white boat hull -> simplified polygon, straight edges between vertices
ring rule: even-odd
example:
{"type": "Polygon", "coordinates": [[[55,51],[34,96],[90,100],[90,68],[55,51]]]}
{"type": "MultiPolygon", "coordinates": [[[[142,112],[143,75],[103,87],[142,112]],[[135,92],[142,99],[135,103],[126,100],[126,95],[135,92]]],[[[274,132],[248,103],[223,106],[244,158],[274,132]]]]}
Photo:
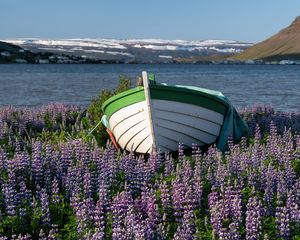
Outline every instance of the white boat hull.
{"type": "Polygon", "coordinates": [[[125,107],[113,113],[109,120],[110,128],[116,140],[122,149],[142,153],[151,153],[153,150],[167,152],[178,150],[178,143],[181,142],[186,146],[191,147],[193,143],[201,146],[214,143],[219,135],[224,120],[224,116],[217,112],[198,106],[190,104],[172,101],[151,99],[151,104],[149,108],[146,100],[125,107]]]}

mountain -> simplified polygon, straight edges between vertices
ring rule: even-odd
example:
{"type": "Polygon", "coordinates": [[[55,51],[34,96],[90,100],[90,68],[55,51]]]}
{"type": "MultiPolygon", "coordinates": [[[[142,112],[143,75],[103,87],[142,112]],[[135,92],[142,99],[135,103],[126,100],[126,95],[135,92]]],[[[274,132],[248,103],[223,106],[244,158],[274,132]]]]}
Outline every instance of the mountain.
{"type": "Polygon", "coordinates": [[[177,62],[201,62],[224,59],[238,53],[242,52],[253,44],[236,41],[226,40],[207,40],[197,41],[175,40],[147,39],[131,39],[127,40],[107,39],[66,39],[56,40],[34,39],[12,39],[10,40],[4,40],[8,43],[14,44],[32,52],[48,52],[50,53],[98,60],[119,62],[132,63],[154,63],[177,62]]]}
{"type": "Polygon", "coordinates": [[[292,23],[292,24],[275,35],[263,41],[252,46],[242,53],[237,55],[232,58],[238,60],[247,60],[251,59],[253,60],[257,59],[270,60],[300,60],[300,15],[292,23]]]}
{"type": "Polygon", "coordinates": [[[0,41],[0,52],[5,52],[5,51],[13,53],[19,52],[20,49],[21,51],[21,47],[14,45],[10,43],[0,41]]]}

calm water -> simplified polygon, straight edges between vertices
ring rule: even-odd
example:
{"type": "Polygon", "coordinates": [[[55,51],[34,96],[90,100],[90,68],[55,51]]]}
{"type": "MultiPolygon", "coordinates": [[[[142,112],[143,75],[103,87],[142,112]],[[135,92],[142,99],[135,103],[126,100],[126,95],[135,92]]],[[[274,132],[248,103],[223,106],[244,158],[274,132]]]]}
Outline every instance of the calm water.
{"type": "Polygon", "coordinates": [[[127,75],[133,79],[144,70],[150,71],[156,74],[156,78],[158,82],[165,82],[171,84],[179,84],[192,85],[222,91],[231,101],[236,106],[241,107],[258,103],[272,105],[278,110],[300,111],[300,66],[292,65],[294,66],[246,65],[141,65],[136,65],[0,65],[0,106],[12,105],[17,106],[34,106],[54,102],[62,102],[87,106],[94,95],[95,97],[99,91],[104,88],[112,88],[116,86],[118,82],[118,78],[120,74],[127,75]]]}

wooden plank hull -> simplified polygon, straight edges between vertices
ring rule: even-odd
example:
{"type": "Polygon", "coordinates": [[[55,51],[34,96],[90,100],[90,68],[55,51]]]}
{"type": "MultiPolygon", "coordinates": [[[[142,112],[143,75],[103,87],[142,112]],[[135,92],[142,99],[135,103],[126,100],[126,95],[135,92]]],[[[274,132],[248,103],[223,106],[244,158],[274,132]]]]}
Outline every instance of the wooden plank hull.
{"type": "Polygon", "coordinates": [[[163,151],[173,151],[177,150],[179,142],[183,142],[187,146],[191,147],[193,143],[201,146],[214,143],[219,135],[224,119],[223,115],[212,110],[190,104],[163,100],[152,100],[151,105],[151,111],[153,131],[153,136],[151,136],[150,121],[147,111],[147,104],[145,100],[128,106],[121,109],[112,114],[109,120],[110,127],[119,145],[123,149],[140,153],[150,153],[156,145],[156,150],[163,151]]]}

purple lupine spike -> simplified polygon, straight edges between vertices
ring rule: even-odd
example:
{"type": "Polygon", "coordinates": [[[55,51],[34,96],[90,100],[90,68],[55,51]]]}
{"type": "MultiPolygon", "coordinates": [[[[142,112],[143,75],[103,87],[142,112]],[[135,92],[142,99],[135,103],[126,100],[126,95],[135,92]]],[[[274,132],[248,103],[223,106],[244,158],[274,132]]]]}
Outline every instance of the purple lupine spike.
{"type": "Polygon", "coordinates": [[[191,166],[190,161],[186,160],[183,160],[183,164],[182,168],[183,174],[183,183],[188,185],[192,183],[193,179],[193,171],[191,166]]]}
{"type": "Polygon", "coordinates": [[[112,211],[113,222],[112,231],[112,239],[125,239],[126,235],[126,230],[124,227],[124,223],[129,205],[133,203],[130,194],[127,192],[122,192],[118,194],[117,194],[113,201],[113,203],[111,207],[112,211]]]}
{"type": "Polygon", "coordinates": [[[194,239],[195,230],[194,219],[193,211],[191,210],[185,210],[183,215],[183,219],[182,223],[177,229],[174,236],[174,239],[179,240],[183,239],[190,240],[194,239]]]}
{"type": "Polygon", "coordinates": [[[27,172],[29,172],[31,170],[30,167],[30,163],[31,165],[29,154],[25,152],[22,152],[20,155],[20,157],[19,168],[27,172]]]}
{"type": "Polygon", "coordinates": [[[86,172],[84,175],[83,180],[83,186],[85,197],[88,198],[92,197],[92,189],[91,178],[91,174],[90,172],[86,172]]]}
{"type": "Polygon", "coordinates": [[[86,228],[87,224],[87,223],[92,216],[92,215],[89,214],[89,211],[94,211],[91,209],[89,209],[90,201],[88,201],[85,199],[81,200],[80,196],[81,194],[81,190],[78,185],[77,185],[71,195],[71,199],[70,204],[74,211],[76,217],[77,223],[77,231],[81,237],[86,228]]]}
{"type": "Polygon", "coordinates": [[[58,226],[54,224],[52,224],[51,228],[48,234],[47,240],[56,240],[57,238],[56,236],[58,232],[58,226]]]}
{"type": "Polygon", "coordinates": [[[70,142],[68,142],[68,143],[61,146],[60,149],[60,166],[62,170],[62,172],[66,172],[68,168],[72,165],[72,150],[70,144],[70,142]]]}
{"type": "Polygon", "coordinates": [[[125,218],[126,236],[127,239],[135,239],[135,236],[136,224],[138,224],[136,217],[136,214],[133,205],[129,205],[128,208],[128,210],[125,218]]]}
{"type": "Polygon", "coordinates": [[[132,182],[131,184],[132,188],[132,192],[134,196],[138,196],[142,190],[142,187],[147,184],[146,183],[148,180],[147,174],[145,172],[145,164],[143,159],[141,158],[136,160],[136,165],[135,165],[133,170],[134,174],[131,176],[132,182]]]}
{"type": "Polygon", "coordinates": [[[287,196],[288,186],[287,188],[287,183],[284,178],[283,174],[285,173],[281,172],[280,171],[279,179],[276,181],[278,181],[277,188],[277,195],[278,199],[283,199],[287,196]]]}
{"type": "Polygon", "coordinates": [[[259,124],[256,124],[255,128],[254,141],[255,145],[258,145],[260,141],[262,136],[261,135],[260,127],[259,124]]]}
{"type": "Polygon", "coordinates": [[[200,160],[196,160],[194,172],[193,176],[193,180],[192,185],[196,200],[196,204],[199,208],[201,204],[202,193],[203,193],[202,175],[202,168],[200,160]]]}
{"type": "Polygon", "coordinates": [[[43,174],[44,182],[44,187],[47,191],[48,192],[50,193],[51,191],[51,180],[52,176],[50,175],[52,175],[51,170],[50,168],[46,167],[43,174]]]}
{"type": "Polygon", "coordinates": [[[59,190],[59,186],[57,178],[54,178],[53,182],[52,183],[52,189],[51,202],[54,204],[59,204],[60,202],[59,190]]]}
{"type": "Polygon", "coordinates": [[[6,153],[0,146],[0,170],[5,171],[7,167],[7,158],[6,153]]]}
{"type": "MultiPolygon", "coordinates": [[[[143,220],[141,214],[135,211],[134,212],[131,204],[129,209],[130,217],[128,214],[128,220],[131,221],[132,227],[134,234],[134,239],[140,240],[147,239],[147,228],[146,228],[143,220]]],[[[149,237],[149,234],[148,235],[149,237]]]]}
{"type": "Polygon", "coordinates": [[[149,158],[148,160],[149,166],[150,164],[151,173],[154,174],[155,174],[155,172],[159,169],[160,165],[160,161],[158,153],[154,152],[156,153],[152,153],[149,158]]]}
{"type": "Polygon", "coordinates": [[[167,215],[168,214],[164,213],[160,223],[158,224],[157,231],[157,239],[163,240],[166,239],[168,223],[167,219],[167,215]]]}
{"type": "Polygon", "coordinates": [[[27,234],[24,235],[22,240],[31,240],[32,239],[31,235],[27,233],[27,234]]]}
{"type": "Polygon", "coordinates": [[[124,172],[126,177],[126,183],[128,188],[134,195],[137,193],[136,190],[136,178],[135,167],[137,163],[137,161],[132,153],[130,153],[130,154],[124,157],[120,163],[120,168],[125,171],[124,172]]]}
{"type": "Polygon", "coordinates": [[[285,165],[284,177],[286,184],[289,189],[292,189],[296,182],[296,175],[291,165],[291,161],[290,160],[286,160],[284,165],[285,165]]]}
{"type": "Polygon", "coordinates": [[[270,124],[270,135],[268,136],[267,143],[268,153],[272,156],[277,157],[275,156],[280,156],[280,151],[278,141],[277,128],[273,121],[270,124]]]}
{"type": "Polygon", "coordinates": [[[207,174],[206,177],[208,181],[209,181],[211,185],[215,185],[216,184],[215,181],[216,183],[215,178],[215,173],[212,167],[213,166],[209,166],[207,170],[207,174]]]}
{"type": "Polygon", "coordinates": [[[232,207],[231,213],[234,220],[237,224],[240,224],[242,221],[242,199],[240,191],[235,191],[233,198],[231,203],[232,207]]]}
{"type": "Polygon", "coordinates": [[[211,191],[208,197],[208,207],[210,208],[215,207],[213,206],[217,203],[219,199],[219,195],[217,191],[216,192],[216,187],[214,186],[212,186],[211,191]]]}
{"type": "Polygon", "coordinates": [[[222,240],[229,240],[230,238],[230,232],[225,228],[220,228],[218,236],[220,237],[217,239],[222,240]]]}
{"type": "Polygon", "coordinates": [[[138,199],[137,200],[139,209],[145,217],[146,214],[147,216],[147,209],[148,199],[152,197],[152,193],[150,189],[149,190],[149,185],[147,185],[143,187],[140,198],[138,199]]]}
{"type": "Polygon", "coordinates": [[[25,183],[24,179],[22,179],[19,184],[19,191],[18,195],[20,200],[23,201],[29,202],[31,199],[31,190],[27,189],[26,183],[25,183]]]}
{"type": "Polygon", "coordinates": [[[270,163],[266,173],[265,178],[263,179],[265,183],[264,200],[265,203],[267,207],[267,211],[266,213],[267,215],[271,215],[273,209],[272,208],[272,203],[275,196],[276,182],[276,178],[277,178],[275,170],[271,164],[270,163]]]}
{"type": "Polygon", "coordinates": [[[36,187],[35,191],[34,196],[37,201],[41,201],[41,190],[42,190],[40,186],[41,185],[36,185],[36,187]]]}
{"type": "Polygon", "coordinates": [[[186,210],[186,209],[189,210],[194,210],[196,208],[198,201],[197,196],[196,196],[194,191],[192,187],[190,185],[186,185],[188,186],[185,186],[185,188],[184,203],[183,209],[186,210]]]}
{"type": "Polygon", "coordinates": [[[232,205],[232,200],[234,196],[233,190],[232,186],[221,186],[221,191],[222,199],[221,204],[222,202],[223,214],[224,214],[223,218],[229,218],[232,210],[233,204],[232,205]]]}
{"type": "Polygon", "coordinates": [[[218,163],[215,179],[215,185],[217,186],[221,186],[225,185],[225,178],[227,177],[228,173],[226,169],[226,166],[220,161],[218,161],[218,163]]]}
{"type": "Polygon", "coordinates": [[[290,237],[290,218],[289,209],[285,206],[283,207],[277,207],[275,216],[276,218],[276,227],[278,232],[277,233],[278,237],[284,239],[289,239],[290,237]]]}
{"type": "Polygon", "coordinates": [[[168,187],[168,186],[165,181],[160,185],[161,196],[160,194],[160,196],[161,202],[163,207],[165,211],[168,211],[170,209],[171,205],[171,200],[170,191],[168,187]]]}
{"type": "Polygon", "coordinates": [[[262,205],[259,199],[255,196],[256,197],[250,197],[247,204],[246,219],[246,239],[248,240],[252,240],[259,239],[262,233],[262,205]]]}
{"type": "Polygon", "coordinates": [[[172,187],[172,199],[174,214],[175,218],[178,223],[180,223],[182,220],[184,206],[184,202],[185,190],[184,185],[177,177],[174,182],[173,180],[172,187]]]}
{"type": "Polygon", "coordinates": [[[291,128],[287,129],[285,126],[285,129],[283,133],[282,139],[282,143],[284,146],[285,151],[282,152],[283,156],[283,160],[284,162],[288,162],[291,161],[291,157],[294,151],[294,140],[291,132],[291,128]]]}
{"type": "Polygon", "coordinates": [[[52,224],[51,223],[50,215],[49,204],[49,199],[48,195],[46,191],[46,189],[42,189],[41,192],[41,204],[42,216],[42,220],[43,224],[48,225],[52,224]]]}
{"type": "Polygon", "coordinates": [[[209,208],[211,217],[210,220],[213,228],[213,232],[214,236],[218,236],[220,240],[221,239],[239,239],[239,227],[242,221],[242,216],[241,195],[240,191],[237,187],[233,188],[232,186],[221,186],[221,196],[216,192],[214,188],[213,188],[211,193],[209,194],[208,201],[209,208]],[[230,225],[229,229],[223,226],[224,219],[226,221],[231,220],[234,224],[230,225]]]}
{"type": "Polygon", "coordinates": [[[106,166],[106,179],[105,179],[107,184],[109,185],[113,185],[115,183],[116,179],[116,175],[119,169],[118,168],[118,162],[115,158],[115,149],[110,148],[108,149],[107,150],[107,156],[108,160],[106,166]]]}
{"type": "Polygon", "coordinates": [[[39,240],[47,240],[47,238],[45,233],[42,228],[39,233],[39,240]]]}
{"type": "Polygon", "coordinates": [[[179,142],[178,147],[178,158],[180,162],[183,161],[184,157],[184,147],[183,143],[179,142]]]}
{"type": "Polygon", "coordinates": [[[42,155],[42,146],[41,142],[37,141],[36,141],[33,146],[32,160],[32,164],[31,169],[32,167],[32,173],[34,180],[36,184],[41,184],[42,182],[43,177],[42,160],[43,162],[42,155]]]}
{"type": "Polygon", "coordinates": [[[95,232],[92,236],[91,240],[101,240],[106,239],[103,237],[105,237],[101,231],[102,230],[100,230],[96,228],[95,231],[95,232]]]}
{"type": "Polygon", "coordinates": [[[51,168],[51,163],[53,160],[53,151],[52,146],[48,143],[47,145],[46,143],[45,152],[45,157],[43,163],[44,166],[48,168],[51,168]]]}
{"type": "Polygon", "coordinates": [[[151,195],[147,198],[146,214],[147,212],[146,225],[146,230],[147,228],[146,235],[147,239],[155,239],[156,234],[157,226],[159,222],[159,217],[158,206],[155,200],[155,196],[151,195]]]}
{"type": "Polygon", "coordinates": [[[2,189],[2,190],[4,194],[4,200],[5,204],[6,212],[8,216],[15,216],[16,212],[16,204],[15,200],[16,192],[15,188],[13,187],[8,183],[4,183],[2,189]]]}
{"type": "Polygon", "coordinates": [[[290,218],[291,222],[296,222],[296,223],[300,222],[300,211],[299,206],[296,202],[296,201],[294,193],[295,192],[289,191],[287,195],[286,206],[286,207],[289,211],[290,215],[290,218]]]}
{"type": "Polygon", "coordinates": [[[229,239],[232,240],[238,240],[242,239],[241,236],[241,235],[239,231],[239,223],[237,222],[233,222],[229,224],[229,239]]]}
{"type": "Polygon", "coordinates": [[[79,202],[76,208],[75,209],[75,214],[77,222],[77,232],[82,238],[84,233],[87,229],[88,216],[86,203],[83,199],[83,201],[79,201],[79,202]]]}
{"type": "Polygon", "coordinates": [[[174,170],[174,165],[171,155],[167,154],[165,154],[165,165],[164,174],[165,176],[169,176],[174,170]]]}
{"type": "Polygon", "coordinates": [[[299,177],[296,181],[296,183],[294,187],[295,199],[295,200],[299,207],[300,205],[300,179],[299,177]]]}
{"type": "Polygon", "coordinates": [[[87,198],[83,200],[84,204],[85,205],[83,205],[85,209],[84,210],[85,214],[86,213],[85,217],[86,221],[90,222],[91,220],[92,222],[95,210],[95,206],[93,200],[93,199],[94,198],[90,197],[88,198],[87,198]]]}
{"type": "Polygon", "coordinates": [[[193,143],[192,144],[192,157],[195,157],[197,153],[198,148],[197,144],[193,143]]]}
{"type": "Polygon", "coordinates": [[[96,205],[94,213],[94,219],[93,217],[95,228],[96,226],[96,231],[98,239],[103,239],[105,235],[105,231],[104,233],[105,227],[105,205],[103,201],[102,200],[98,200],[96,204],[96,205]]]}

